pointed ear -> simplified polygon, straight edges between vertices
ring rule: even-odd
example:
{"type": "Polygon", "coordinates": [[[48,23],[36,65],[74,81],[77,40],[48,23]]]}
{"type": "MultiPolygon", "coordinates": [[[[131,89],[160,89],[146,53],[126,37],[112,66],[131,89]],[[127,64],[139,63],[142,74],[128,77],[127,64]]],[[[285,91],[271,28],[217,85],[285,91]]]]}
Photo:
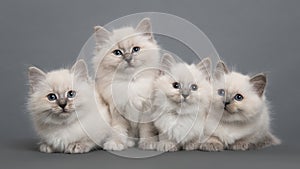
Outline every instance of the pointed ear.
{"type": "Polygon", "coordinates": [[[267,81],[266,75],[263,73],[261,73],[256,75],[252,77],[251,76],[250,83],[254,85],[253,86],[255,90],[260,97],[263,95],[267,81]]]}
{"type": "Polygon", "coordinates": [[[171,66],[177,63],[175,59],[174,60],[173,56],[168,53],[164,53],[166,54],[163,54],[161,64],[164,68],[168,68],[173,67],[171,66]]]}
{"type": "Polygon", "coordinates": [[[203,59],[195,66],[202,72],[203,72],[206,77],[207,80],[210,80],[211,64],[211,59],[208,57],[207,57],[203,59]]]}
{"type": "Polygon", "coordinates": [[[217,64],[216,69],[214,75],[216,79],[220,79],[224,74],[228,74],[229,72],[229,70],[226,65],[223,61],[219,61],[217,64]]]}
{"type": "Polygon", "coordinates": [[[141,33],[143,33],[143,35],[149,37],[149,40],[154,40],[152,32],[152,28],[150,18],[145,18],[141,20],[138,24],[136,28],[136,32],[137,31],[141,33]]]}
{"type": "Polygon", "coordinates": [[[75,63],[71,69],[71,73],[72,71],[76,76],[77,77],[82,80],[87,81],[88,79],[88,72],[86,64],[84,60],[82,59],[79,60],[75,63]]]}
{"type": "Polygon", "coordinates": [[[111,32],[110,32],[104,28],[100,26],[95,26],[94,29],[96,43],[96,47],[97,46],[104,44],[109,38],[111,34],[111,32]]]}
{"type": "Polygon", "coordinates": [[[37,84],[39,83],[46,78],[46,74],[41,70],[36,67],[29,67],[28,70],[28,76],[30,87],[31,92],[35,91],[36,87],[37,89],[37,84]]]}
{"type": "Polygon", "coordinates": [[[162,70],[160,70],[161,74],[164,74],[165,71],[169,71],[173,64],[174,65],[176,63],[177,63],[175,59],[174,60],[173,56],[167,53],[163,54],[161,61],[161,66],[162,70]]]}

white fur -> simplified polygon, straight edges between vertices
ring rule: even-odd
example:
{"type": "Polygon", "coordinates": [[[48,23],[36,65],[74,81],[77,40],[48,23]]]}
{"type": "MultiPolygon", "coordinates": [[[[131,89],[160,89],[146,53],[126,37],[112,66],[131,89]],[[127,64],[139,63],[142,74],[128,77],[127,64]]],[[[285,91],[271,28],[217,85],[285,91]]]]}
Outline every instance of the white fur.
{"type": "MultiPolygon", "coordinates": [[[[92,85],[88,81],[88,77],[86,77],[86,81],[79,76],[77,72],[65,69],[62,69],[49,72],[44,74],[44,78],[30,86],[33,88],[29,96],[28,103],[28,108],[37,133],[41,140],[40,150],[44,152],[49,152],[82,153],[87,152],[104,142],[109,133],[109,116],[106,105],[103,104],[101,100],[95,101],[95,99],[99,99],[96,94],[92,85]],[[59,95],[62,95],[70,90],[76,91],[76,97],[69,101],[68,102],[66,109],[70,112],[66,114],[61,113],[61,108],[54,102],[50,102],[47,98],[48,93],[55,93],[59,95]]],[[[30,80],[34,78],[29,75],[30,80]]]]}
{"type": "Polygon", "coordinates": [[[176,63],[171,66],[170,71],[160,76],[155,83],[154,99],[153,103],[154,111],[153,117],[155,120],[154,124],[160,132],[160,138],[157,149],[159,151],[176,151],[181,145],[185,149],[191,150],[199,148],[197,146],[200,142],[200,140],[203,135],[204,123],[206,114],[210,106],[211,90],[211,86],[203,72],[198,69],[195,65],[189,65],[182,63],[176,63]],[[175,82],[179,82],[186,85],[197,84],[199,88],[195,91],[189,91],[191,92],[186,102],[182,102],[183,98],[181,95],[180,90],[176,89],[171,85],[175,82]]]}
{"type": "MultiPolygon", "coordinates": [[[[214,79],[214,84],[213,107],[208,116],[206,129],[207,135],[211,135],[218,138],[222,143],[224,147],[222,148],[227,148],[235,150],[243,150],[255,148],[261,148],[266,146],[279,144],[281,141],[271,134],[270,129],[270,116],[268,103],[264,95],[260,96],[257,93],[254,87],[250,82],[251,77],[235,72],[226,72],[223,75],[214,79]],[[236,93],[242,94],[245,98],[241,101],[232,100],[230,109],[231,113],[225,110],[223,101],[225,96],[232,99],[236,93]],[[224,97],[217,94],[218,89],[224,89],[226,93],[224,97]]],[[[207,149],[205,150],[212,151],[207,149]]]]}
{"type": "Polygon", "coordinates": [[[157,70],[153,69],[153,67],[158,67],[160,59],[159,47],[156,43],[152,36],[141,31],[143,25],[149,28],[150,24],[149,20],[145,19],[140,22],[139,26],[135,29],[131,27],[120,28],[109,32],[100,27],[95,27],[96,33],[96,39],[97,43],[95,56],[93,60],[94,66],[96,73],[96,79],[97,91],[109,106],[109,108],[112,118],[112,126],[114,130],[114,135],[109,142],[104,145],[104,148],[110,150],[122,150],[135,144],[132,140],[128,140],[128,136],[135,138],[139,134],[144,134],[139,132],[139,122],[145,122],[144,115],[149,113],[150,99],[153,88],[153,82],[157,74],[157,70]],[[133,58],[131,63],[134,67],[127,68],[128,64],[122,57],[115,56],[113,53],[114,50],[119,49],[124,53],[131,53],[132,48],[136,46],[140,47],[140,51],[134,54],[132,54],[133,58]]]}

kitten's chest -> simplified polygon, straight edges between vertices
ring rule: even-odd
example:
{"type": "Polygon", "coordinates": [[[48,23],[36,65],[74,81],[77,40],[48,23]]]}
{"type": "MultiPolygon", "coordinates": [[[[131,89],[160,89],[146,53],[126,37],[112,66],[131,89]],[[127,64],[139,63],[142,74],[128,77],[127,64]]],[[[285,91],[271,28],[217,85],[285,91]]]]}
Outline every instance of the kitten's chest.
{"type": "Polygon", "coordinates": [[[123,108],[127,107],[131,107],[139,110],[142,109],[144,104],[149,101],[151,96],[153,85],[153,78],[151,77],[144,78],[134,79],[126,81],[117,81],[113,83],[112,82],[111,88],[112,96],[113,101],[118,105],[123,107],[123,108]]]}
{"type": "Polygon", "coordinates": [[[160,122],[156,122],[156,124],[160,129],[161,130],[167,134],[169,138],[170,139],[174,140],[179,143],[179,142],[184,143],[196,137],[200,137],[202,135],[204,126],[204,121],[203,117],[197,116],[196,114],[190,115],[181,115],[167,114],[169,115],[165,115],[158,120],[160,122]]]}
{"type": "Polygon", "coordinates": [[[75,123],[71,125],[57,127],[53,128],[49,128],[41,132],[43,133],[42,135],[43,139],[54,147],[58,149],[64,149],[68,144],[79,140],[85,137],[86,136],[79,123],[75,123]]]}
{"type": "Polygon", "coordinates": [[[226,145],[231,144],[233,144],[235,141],[248,136],[249,135],[250,135],[256,131],[260,128],[253,123],[253,124],[236,125],[234,124],[224,124],[220,123],[215,132],[215,135],[219,137],[226,145]]]}

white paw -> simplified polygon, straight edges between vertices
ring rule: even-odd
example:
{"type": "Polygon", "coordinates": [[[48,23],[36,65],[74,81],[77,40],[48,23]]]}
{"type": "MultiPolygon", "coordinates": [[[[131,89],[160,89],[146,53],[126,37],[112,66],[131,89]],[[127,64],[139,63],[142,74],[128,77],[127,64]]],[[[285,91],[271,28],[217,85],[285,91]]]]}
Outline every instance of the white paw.
{"type": "Polygon", "coordinates": [[[199,149],[199,143],[188,143],[184,145],[183,148],[183,149],[188,151],[195,150],[199,149]]]}
{"type": "Polygon", "coordinates": [[[220,143],[216,142],[208,142],[200,144],[199,149],[203,151],[213,152],[218,151],[223,151],[224,149],[224,145],[220,143]]]}
{"type": "Polygon", "coordinates": [[[41,143],[39,148],[40,152],[49,153],[53,153],[54,152],[53,148],[49,145],[45,143],[41,143]]]}
{"type": "Polygon", "coordinates": [[[105,143],[104,144],[103,149],[107,150],[120,151],[125,150],[123,149],[127,148],[124,144],[118,141],[112,140],[109,141],[105,143]]]}
{"type": "Polygon", "coordinates": [[[236,150],[234,151],[239,150],[240,150],[244,151],[249,149],[249,143],[248,142],[238,141],[237,142],[229,146],[230,151],[231,150],[236,150]]]}
{"type": "Polygon", "coordinates": [[[69,154],[78,153],[85,153],[89,152],[92,148],[82,143],[71,143],[71,145],[70,143],[65,151],[65,153],[71,153],[69,154]]]}
{"type": "Polygon", "coordinates": [[[127,140],[127,146],[130,147],[134,147],[135,146],[135,142],[132,140],[127,140]]]}
{"type": "Polygon", "coordinates": [[[157,146],[157,151],[167,152],[171,152],[178,151],[178,147],[176,143],[175,142],[167,141],[162,141],[158,143],[157,146]]]}
{"type": "Polygon", "coordinates": [[[157,142],[153,141],[140,141],[139,144],[139,148],[145,150],[155,150],[157,146],[157,142]]]}

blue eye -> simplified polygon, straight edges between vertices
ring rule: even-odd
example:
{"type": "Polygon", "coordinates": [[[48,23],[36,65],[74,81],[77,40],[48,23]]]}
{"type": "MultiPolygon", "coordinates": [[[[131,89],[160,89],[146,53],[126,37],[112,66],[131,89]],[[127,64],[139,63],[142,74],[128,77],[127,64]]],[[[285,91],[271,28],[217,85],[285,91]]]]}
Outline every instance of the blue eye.
{"type": "Polygon", "coordinates": [[[244,97],[240,94],[236,94],[234,97],[234,98],[236,101],[240,101],[244,99],[244,97]]]}
{"type": "Polygon", "coordinates": [[[68,90],[67,97],[70,98],[74,98],[76,96],[76,92],[72,90],[70,90],[69,92],[68,90]]]}
{"type": "Polygon", "coordinates": [[[223,89],[219,89],[218,91],[218,95],[223,96],[225,96],[225,90],[223,89]]]}
{"type": "Polygon", "coordinates": [[[175,82],[172,84],[173,88],[178,89],[182,88],[181,87],[180,83],[176,82],[175,82]]]}
{"type": "Polygon", "coordinates": [[[133,47],[132,52],[132,53],[137,52],[140,50],[140,47],[136,46],[137,47],[133,47]]]}
{"type": "Polygon", "coordinates": [[[53,93],[51,93],[47,95],[47,97],[49,101],[53,101],[57,100],[57,96],[53,93]]]}
{"type": "Polygon", "coordinates": [[[191,90],[195,91],[199,88],[198,87],[196,84],[192,84],[191,86],[191,90]]]}
{"type": "Polygon", "coordinates": [[[121,50],[117,49],[112,52],[112,53],[117,56],[122,55],[123,54],[121,50]]]}

